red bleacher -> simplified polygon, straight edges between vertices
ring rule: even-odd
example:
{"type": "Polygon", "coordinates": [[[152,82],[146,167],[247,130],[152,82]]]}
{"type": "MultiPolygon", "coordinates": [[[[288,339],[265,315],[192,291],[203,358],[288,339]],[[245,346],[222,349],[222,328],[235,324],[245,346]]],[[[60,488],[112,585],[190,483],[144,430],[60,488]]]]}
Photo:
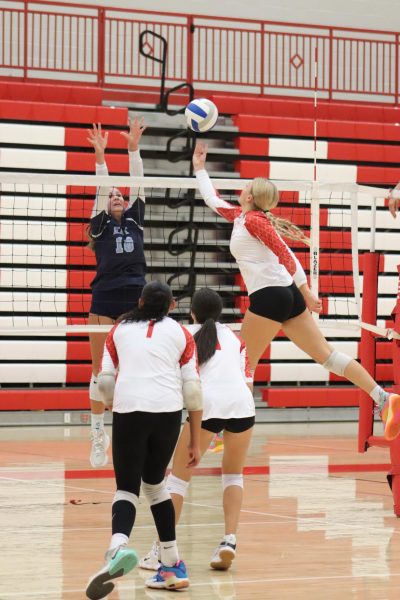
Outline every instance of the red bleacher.
{"type": "MultiPolygon", "coordinates": [[[[329,140],[341,138],[341,141],[329,141],[327,160],[361,162],[372,160],[382,166],[358,166],[357,179],[359,183],[392,184],[398,180],[399,170],[384,164],[400,162],[400,151],[395,145],[364,143],[374,141],[387,142],[400,140],[400,128],[397,123],[398,111],[394,107],[321,102],[318,106],[318,137],[329,140]]],[[[128,114],[127,109],[102,107],[99,91],[90,87],[0,83],[0,118],[14,122],[23,121],[66,124],[65,147],[90,147],[81,128],[67,126],[68,124],[89,125],[93,122],[100,122],[105,125],[126,126],[128,114]]],[[[216,94],[212,98],[222,113],[233,114],[235,123],[240,131],[236,144],[242,155],[259,158],[263,160],[240,160],[235,164],[243,177],[269,175],[269,136],[283,136],[312,139],[314,134],[314,106],[310,101],[235,97],[216,94]],[[249,138],[248,133],[259,134],[249,138]]],[[[0,390],[0,410],[88,409],[87,389],[66,388],[53,390],[0,390]]],[[[357,406],[359,394],[355,388],[316,387],[271,387],[263,391],[263,398],[271,406],[357,406]]],[[[67,342],[67,363],[66,384],[86,386],[90,377],[90,353],[88,340],[67,342]]],[[[322,232],[321,243],[334,252],[321,255],[321,271],[333,266],[351,272],[351,257],[334,253],[343,240],[332,232],[322,232]]],[[[75,151],[66,153],[66,171],[93,173],[93,153],[75,151]]],[[[95,271],[85,272],[77,270],[69,271],[67,287],[88,289],[95,271]]],[[[107,161],[111,172],[127,173],[128,160],[125,152],[120,154],[108,154],[107,161]]],[[[337,274],[332,288],[332,277],[321,277],[322,290],[329,293],[337,286],[349,285],[352,281],[351,276],[337,274]]],[[[256,383],[264,384],[270,380],[271,368],[267,351],[256,371],[256,383]]],[[[90,207],[85,205],[83,216],[81,200],[68,200],[68,216],[74,218],[89,217],[90,207]]],[[[70,222],[68,227],[67,240],[77,242],[85,241],[86,237],[83,224],[70,222]]],[[[82,262],[82,248],[68,246],[67,255],[68,266],[78,267],[82,262]]],[[[303,211],[290,208],[290,219],[301,226],[309,224],[309,216],[303,211]]],[[[391,362],[377,364],[378,379],[388,381],[392,379],[391,362]]],[[[379,361],[391,361],[391,345],[383,342],[377,344],[379,361]]],[[[111,136],[109,147],[125,150],[125,140],[116,134],[111,136]]],[[[82,306],[82,297],[70,293],[68,307],[82,306]]],[[[84,265],[95,265],[92,252],[84,250],[84,265]]],[[[247,297],[238,297],[237,304],[243,311],[248,305],[247,297]]],[[[289,210],[282,204],[275,213],[289,217],[289,210]]],[[[327,212],[323,210],[320,216],[322,225],[326,224],[327,212]]],[[[85,297],[85,310],[89,309],[90,293],[85,297]]],[[[292,203],[296,195],[290,192],[287,198],[292,203]]],[[[80,189],[74,187],[68,191],[78,194],[80,189]]],[[[82,319],[69,319],[70,323],[78,323],[82,319]]],[[[304,256],[300,252],[299,259],[304,263],[304,256]]],[[[385,267],[382,256],[381,271],[385,267]]]]}
{"type": "Polygon", "coordinates": [[[39,83],[24,83],[16,81],[0,81],[0,98],[3,100],[39,102],[62,104],[69,104],[99,106],[101,105],[105,94],[101,88],[75,85],[58,85],[39,83]]]}
{"type": "Polygon", "coordinates": [[[291,118],[298,119],[309,119],[314,120],[315,116],[322,120],[329,120],[357,122],[396,123],[400,122],[399,110],[398,106],[361,103],[318,100],[316,111],[313,99],[264,98],[249,96],[238,96],[215,93],[210,95],[210,99],[217,105],[220,113],[232,115],[275,116],[281,119],[291,118]]]}
{"type": "Polygon", "coordinates": [[[80,123],[88,125],[95,122],[99,122],[105,125],[125,126],[127,123],[128,112],[126,108],[114,108],[98,106],[91,106],[74,104],[22,101],[0,100],[0,119],[16,121],[34,121],[53,123],[80,123]]]}

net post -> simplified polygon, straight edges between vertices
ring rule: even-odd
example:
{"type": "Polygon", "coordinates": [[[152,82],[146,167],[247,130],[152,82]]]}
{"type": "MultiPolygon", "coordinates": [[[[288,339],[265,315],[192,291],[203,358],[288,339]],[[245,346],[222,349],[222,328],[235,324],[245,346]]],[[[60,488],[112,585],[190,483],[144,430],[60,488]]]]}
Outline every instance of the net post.
{"type": "MultiPolygon", "coordinates": [[[[380,254],[376,252],[370,252],[363,255],[363,291],[362,314],[362,321],[368,323],[376,323],[377,315],[378,279],[380,254]]],[[[359,403],[358,452],[364,452],[369,448],[368,439],[373,434],[374,404],[369,394],[360,390],[359,403]]],[[[360,350],[360,361],[364,368],[374,377],[376,368],[376,348],[374,335],[369,331],[362,329],[361,333],[360,350]]]]}

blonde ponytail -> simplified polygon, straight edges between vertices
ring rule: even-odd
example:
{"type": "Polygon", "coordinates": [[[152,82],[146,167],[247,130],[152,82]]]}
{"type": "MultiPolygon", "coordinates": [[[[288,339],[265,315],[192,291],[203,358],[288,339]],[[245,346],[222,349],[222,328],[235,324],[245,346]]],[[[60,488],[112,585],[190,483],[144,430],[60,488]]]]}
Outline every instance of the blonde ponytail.
{"type": "Polygon", "coordinates": [[[279,193],[277,188],[274,183],[266,179],[258,177],[253,180],[250,192],[253,197],[255,207],[264,212],[278,233],[287,238],[294,241],[300,241],[310,247],[310,239],[305,235],[301,229],[288,220],[272,215],[269,211],[276,207],[279,201],[279,193]]]}
{"type": "Polygon", "coordinates": [[[310,247],[311,243],[309,237],[305,235],[303,231],[297,226],[290,221],[273,215],[267,211],[265,214],[271,222],[277,232],[284,237],[293,241],[299,241],[310,247]]]}

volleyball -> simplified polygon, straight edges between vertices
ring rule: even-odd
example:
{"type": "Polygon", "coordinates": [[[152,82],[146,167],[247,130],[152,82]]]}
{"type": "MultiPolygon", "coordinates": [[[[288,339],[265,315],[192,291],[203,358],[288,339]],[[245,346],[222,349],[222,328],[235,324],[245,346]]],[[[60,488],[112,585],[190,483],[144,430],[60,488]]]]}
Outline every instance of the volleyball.
{"type": "Polygon", "coordinates": [[[194,131],[200,133],[206,132],[212,129],[216,123],[218,116],[218,110],[215,104],[211,100],[203,98],[193,100],[186,106],[185,115],[188,127],[194,131]]]}

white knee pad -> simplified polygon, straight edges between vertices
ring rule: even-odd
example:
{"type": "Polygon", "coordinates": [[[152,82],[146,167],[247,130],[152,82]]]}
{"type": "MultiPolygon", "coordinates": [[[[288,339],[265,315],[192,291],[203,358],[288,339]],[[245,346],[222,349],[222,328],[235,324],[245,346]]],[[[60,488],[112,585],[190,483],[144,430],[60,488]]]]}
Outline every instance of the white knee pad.
{"type": "Polygon", "coordinates": [[[148,483],[142,482],[142,489],[144,494],[149,502],[150,506],[163,502],[170,499],[170,495],[168,491],[164,479],[161,483],[153,485],[148,483]]]}
{"type": "Polygon", "coordinates": [[[103,397],[99,389],[98,382],[97,383],[97,378],[92,372],[89,389],[89,394],[90,400],[98,401],[99,402],[103,402],[103,397]]]}
{"type": "Polygon", "coordinates": [[[170,473],[166,481],[166,486],[169,493],[171,494],[173,493],[185,497],[189,484],[189,482],[183,480],[177,477],[170,473]]]}
{"type": "Polygon", "coordinates": [[[330,355],[326,362],[322,366],[331,372],[337,375],[342,376],[344,375],[344,372],[349,363],[353,360],[351,357],[343,353],[334,350],[330,355]]]}
{"type": "Polygon", "coordinates": [[[224,492],[226,488],[230,486],[237,486],[243,488],[243,475],[241,474],[222,474],[222,484],[223,490],[224,492]]]}
{"type": "Polygon", "coordinates": [[[138,498],[139,497],[134,494],[124,490],[117,490],[114,496],[112,504],[113,504],[119,501],[126,501],[131,503],[136,509],[138,502],[138,498]]]}
{"type": "Polygon", "coordinates": [[[107,407],[112,408],[115,388],[115,377],[114,373],[100,372],[98,375],[97,383],[97,387],[101,396],[102,400],[107,407]]]}

